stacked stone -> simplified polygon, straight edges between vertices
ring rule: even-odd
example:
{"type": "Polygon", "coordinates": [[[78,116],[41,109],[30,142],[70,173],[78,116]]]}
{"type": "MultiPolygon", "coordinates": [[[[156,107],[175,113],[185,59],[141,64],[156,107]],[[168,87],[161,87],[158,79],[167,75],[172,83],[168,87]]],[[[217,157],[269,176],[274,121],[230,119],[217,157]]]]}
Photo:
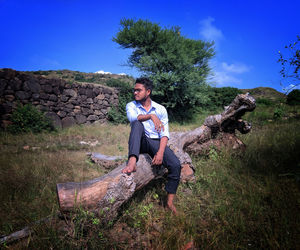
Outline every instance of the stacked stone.
{"type": "Polygon", "coordinates": [[[18,103],[25,104],[31,103],[41,111],[45,111],[47,116],[53,121],[56,126],[64,128],[77,124],[90,124],[96,122],[103,122],[107,120],[109,110],[114,106],[118,106],[118,93],[116,89],[97,84],[85,83],[75,83],[71,84],[59,79],[48,79],[41,76],[37,76],[28,73],[24,73],[9,69],[0,69],[0,105],[1,125],[6,126],[10,123],[9,119],[13,111],[17,106],[18,103]]]}

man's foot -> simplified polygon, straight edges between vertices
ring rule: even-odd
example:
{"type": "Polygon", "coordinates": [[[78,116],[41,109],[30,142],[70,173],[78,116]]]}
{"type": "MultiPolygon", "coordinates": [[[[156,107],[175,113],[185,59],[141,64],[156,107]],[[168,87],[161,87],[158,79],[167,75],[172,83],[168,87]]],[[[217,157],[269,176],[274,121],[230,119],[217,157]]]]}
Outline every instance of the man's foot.
{"type": "Polygon", "coordinates": [[[135,165],[133,166],[127,165],[122,171],[122,173],[126,173],[129,174],[133,172],[136,172],[136,166],[135,165]]]}
{"type": "Polygon", "coordinates": [[[122,171],[122,173],[126,173],[129,174],[133,172],[136,172],[136,160],[135,156],[131,156],[128,161],[127,165],[122,171]]]}
{"type": "Polygon", "coordinates": [[[177,215],[177,211],[175,206],[174,206],[173,202],[175,195],[176,194],[168,194],[167,201],[167,205],[168,209],[170,209],[173,214],[176,215],[177,215]]]}

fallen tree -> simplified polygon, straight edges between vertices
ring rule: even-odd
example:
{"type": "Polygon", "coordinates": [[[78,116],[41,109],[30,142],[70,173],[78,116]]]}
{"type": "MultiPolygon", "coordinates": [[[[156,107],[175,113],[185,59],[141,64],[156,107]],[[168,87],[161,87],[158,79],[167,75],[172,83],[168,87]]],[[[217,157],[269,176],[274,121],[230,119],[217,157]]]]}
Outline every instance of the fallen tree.
{"type": "MultiPolygon", "coordinates": [[[[84,182],[76,183],[73,182],[57,184],[57,192],[60,209],[63,214],[72,211],[78,207],[95,212],[105,220],[112,220],[117,214],[118,210],[123,203],[129,200],[136,191],[147,185],[150,181],[163,175],[166,171],[163,166],[151,166],[151,159],[149,155],[143,153],[137,163],[137,171],[129,175],[120,172],[126,165],[126,163],[121,164],[113,170],[107,174],[98,178],[84,182]]],[[[183,176],[182,179],[193,177],[194,168],[192,162],[189,152],[196,153],[202,150],[209,148],[213,142],[221,139],[214,139],[222,133],[222,137],[227,137],[237,146],[243,146],[243,144],[235,135],[235,131],[237,130],[244,134],[251,130],[251,124],[241,119],[245,112],[253,111],[256,107],[255,100],[252,96],[247,93],[238,95],[229,106],[225,107],[224,111],[220,114],[207,117],[203,125],[191,131],[185,132],[175,132],[171,133],[169,142],[168,144],[181,162],[183,176]]],[[[108,158],[104,157],[106,162],[108,158]]]]}

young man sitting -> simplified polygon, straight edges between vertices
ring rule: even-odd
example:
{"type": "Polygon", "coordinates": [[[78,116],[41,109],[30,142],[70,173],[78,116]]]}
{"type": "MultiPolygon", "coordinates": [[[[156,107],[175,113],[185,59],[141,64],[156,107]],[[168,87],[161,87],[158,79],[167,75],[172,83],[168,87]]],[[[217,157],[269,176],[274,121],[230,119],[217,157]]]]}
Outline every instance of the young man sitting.
{"type": "Polygon", "coordinates": [[[168,194],[167,199],[167,207],[176,215],[176,209],[173,202],[180,179],[181,167],[180,162],[173,152],[167,145],[169,137],[168,116],[166,109],[161,105],[151,100],[150,96],[152,91],[153,85],[152,81],[146,78],[137,78],[134,89],[134,97],[135,101],[128,103],[126,107],[127,116],[131,125],[131,131],[129,139],[129,150],[127,166],[121,172],[129,174],[136,171],[136,162],[138,161],[140,153],[148,153],[153,158],[152,163],[154,165],[159,165],[163,164],[168,170],[167,181],[165,188],[168,194]]]}

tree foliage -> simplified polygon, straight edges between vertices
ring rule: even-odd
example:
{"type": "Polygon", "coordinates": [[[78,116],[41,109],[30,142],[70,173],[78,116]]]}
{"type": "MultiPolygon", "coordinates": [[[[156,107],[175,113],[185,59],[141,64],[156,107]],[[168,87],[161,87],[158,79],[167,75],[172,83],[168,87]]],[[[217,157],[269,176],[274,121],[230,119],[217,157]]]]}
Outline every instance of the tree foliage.
{"type": "Polygon", "coordinates": [[[288,80],[288,86],[286,86],[286,92],[288,92],[292,89],[300,85],[300,76],[299,72],[300,68],[300,36],[297,36],[297,40],[296,41],[285,46],[285,54],[283,54],[280,50],[279,53],[279,57],[278,62],[282,64],[282,68],[280,72],[283,78],[287,80],[288,80]]]}
{"type": "Polygon", "coordinates": [[[300,91],[299,89],[295,89],[291,91],[287,96],[287,104],[292,105],[300,105],[300,91]]]}
{"type": "Polygon", "coordinates": [[[153,99],[164,105],[168,109],[170,116],[178,116],[181,118],[185,118],[195,106],[204,103],[208,100],[206,92],[206,87],[205,80],[210,71],[208,64],[209,59],[214,55],[213,43],[210,43],[199,40],[188,39],[180,34],[180,27],[162,28],[157,24],[146,20],[123,19],[120,23],[121,29],[113,39],[116,42],[124,49],[132,49],[132,53],[128,60],[128,65],[135,67],[141,72],[143,76],[149,77],[154,82],[155,88],[153,92],[153,99]]]}
{"type": "Polygon", "coordinates": [[[209,93],[209,99],[210,99],[207,105],[207,108],[210,109],[222,107],[227,106],[232,102],[237,95],[242,93],[242,91],[237,88],[231,87],[220,87],[222,88],[213,87],[209,93]]]}

